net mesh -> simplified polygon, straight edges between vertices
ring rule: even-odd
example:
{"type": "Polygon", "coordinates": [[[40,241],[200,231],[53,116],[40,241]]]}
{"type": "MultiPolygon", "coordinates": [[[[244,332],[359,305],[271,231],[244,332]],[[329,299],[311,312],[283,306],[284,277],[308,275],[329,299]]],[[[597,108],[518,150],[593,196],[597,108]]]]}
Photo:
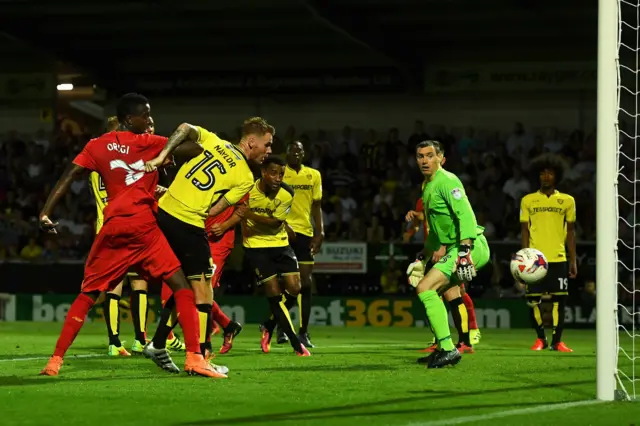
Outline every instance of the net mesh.
{"type": "Polygon", "coordinates": [[[638,146],[640,135],[638,131],[640,114],[637,96],[640,92],[640,0],[618,0],[619,25],[618,48],[618,115],[617,128],[618,139],[616,143],[618,161],[617,198],[618,220],[617,285],[617,323],[618,331],[617,366],[618,398],[637,400],[637,388],[640,384],[636,369],[636,362],[640,357],[640,353],[636,351],[636,341],[640,334],[640,286],[636,286],[636,280],[640,279],[638,256],[640,252],[640,222],[638,222],[638,186],[640,179],[638,173],[639,157],[638,146]]]}

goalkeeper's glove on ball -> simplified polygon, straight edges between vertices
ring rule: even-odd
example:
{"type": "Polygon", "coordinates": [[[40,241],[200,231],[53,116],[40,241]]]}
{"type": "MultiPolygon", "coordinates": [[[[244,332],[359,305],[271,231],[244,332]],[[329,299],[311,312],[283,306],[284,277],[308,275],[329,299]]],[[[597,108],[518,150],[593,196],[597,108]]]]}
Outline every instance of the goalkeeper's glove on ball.
{"type": "Polygon", "coordinates": [[[468,282],[472,280],[477,274],[476,270],[471,257],[471,246],[466,244],[461,244],[458,251],[458,256],[456,260],[456,272],[458,277],[460,281],[464,282],[468,282]]]}

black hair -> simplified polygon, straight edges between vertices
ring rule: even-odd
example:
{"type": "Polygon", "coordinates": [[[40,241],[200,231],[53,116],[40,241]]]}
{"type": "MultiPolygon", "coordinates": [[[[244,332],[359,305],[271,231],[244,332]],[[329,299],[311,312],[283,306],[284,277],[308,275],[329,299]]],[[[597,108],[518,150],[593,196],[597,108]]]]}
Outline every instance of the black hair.
{"type": "Polygon", "coordinates": [[[302,148],[304,151],[304,145],[301,141],[297,140],[292,140],[294,141],[288,142],[286,148],[286,152],[288,152],[292,146],[299,144],[302,148]]]}
{"type": "Polygon", "coordinates": [[[544,154],[532,160],[530,164],[530,170],[535,181],[539,181],[540,173],[544,170],[553,170],[555,175],[555,185],[558,185],[562,180],[565,169],[566,170],[567,166],[564,160],[560,156],[553,154],[544,154]]]}
{"type": "Polygon", "coordinates": [[[145,105],[149,103],[148,99],[144,96],[140,94],[134,93],[129,93],[122,96],[118,101],[116,109],[117,117],[120,123],[124,123],[128,115],[135,115],[137,112],[137,108],[141,105],[145,105]]]}
{"type": "Polygon", "coordinates": [[[444,150],[442,145],[439,141],[433,140],[426,140],[417,144],[416,149],[416,151],[420,149],[428,147],[432,147],[436,150],[436,154],[444,154],[444,150]]]}
{"type": "Polygon", "coordinates": [[[274,164],[280,166],[286,166],[286,164],[285,160],[281,157],[277,155],[272,155],[274,156],[269,156],[264,160],[262,164],[262,168],[264,169],[268,168],[269,165],[274,164]]]}

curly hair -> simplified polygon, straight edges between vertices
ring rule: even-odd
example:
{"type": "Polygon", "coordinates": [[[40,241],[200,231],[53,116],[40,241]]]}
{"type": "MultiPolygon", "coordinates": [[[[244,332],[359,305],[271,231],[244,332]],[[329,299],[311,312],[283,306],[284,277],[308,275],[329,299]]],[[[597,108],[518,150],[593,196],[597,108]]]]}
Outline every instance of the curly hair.
{"type": "Polygon", "coordinates": [[[540,173],[544,170],[553,170],[555,175],[555,181],[556,185],[561,182],[565,171],[568,167],[567,163],[559,156],[554,154],[543,154],[532,160],[530,164],[530,171],[535,182],[539,180],[540,173]]]}

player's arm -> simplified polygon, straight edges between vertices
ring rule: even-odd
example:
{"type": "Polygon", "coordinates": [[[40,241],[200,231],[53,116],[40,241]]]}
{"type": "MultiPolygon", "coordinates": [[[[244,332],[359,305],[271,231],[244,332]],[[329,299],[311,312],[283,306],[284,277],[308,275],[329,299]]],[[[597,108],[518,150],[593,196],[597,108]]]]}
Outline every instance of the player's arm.
{"type": "Polygon", "coordinates": [[[325,235],[324,230],[323,217],[321,205],[322,199],[322,185],[320,172],[318,172],[317,179],[313,186],[311,213],[315,225],[314,234],[310,243],[311,254],[316,254],[320,249],[325,235]]]}
{"type": "Polygon", "coordinates": [[[40,225],[42,229],[49,233],[57,233],[54,226],[58,225],[50,220],[49,216],[58,204],[61,199],[65,196],[74,180],[86,172],[86,168],[78,164],[74,161],[67,168],[50,193],[40,213],[40,225]]]}
{"type": "Polygon", "coordinates": [[[529,215],[529,211],[526,199],[526,197],[522,198],[520,212],[521,234],[521,248],[528,248],[530,243],[530,239],[529,222],[530,220],[529,215]]]}
{"type": "Polygon", "coordinates": [[[459,181],[452,180],[445,183],[439,188],[440,194],[450,208],[453,215],[459,225],[459,234],[460,244],[471,245],[477,236],[477,224],[474,213],[464,189],[459,181]]]}
{"type": "Polygon", "coordinates": [[[569,276],[574,279],[577,275],[576,239],[575,234],[575,226],[576,216],[575,201],[572,197],[570,200],[570,205],[567,209],[566,215],[567,227],[567,237],[566,242],[568,250],[570,264],[569,265],[569,276]]]}
{"type": "Polygon", "coordinates": [[[270,227],[277,228],[281,226],[285,221],[288,214],[290,212],[293,199],[292,197],[286,201],[282,202],[275,210],[272,216],[266,216],[258,215],[251,211],[247,211],[247,218],[257,223],[270,227]]]}
{"type": "Polygon", "coordinates": [[[187,123],[183,123],[177,128],[169,138],[165,146],[158,156],[145,164],[145,171],[150,172],[161,166],[169,156],[173,153],[175,149],[183,143],[189,141],[197,143],[200,137],[200,132],[199,128],[187,123]]]}
{"type": "Polygon", "coordinates": [[[201,154],[204,150],[202,146],[197,143],[193,141],[185,141],[174,149],[173,154],[174,157],[178,157],[182,158],[189,159],[193,158],[201,154]]]}
{"type": "Polygon", "coordinates": [[[211,208],[208,215],[211,216],[217,216],[230,206],[238,204],[251,190],[254,184],[251,172],[249,171],[246,176],[238,176],[238,184],[225,193],[211,208]]]}

